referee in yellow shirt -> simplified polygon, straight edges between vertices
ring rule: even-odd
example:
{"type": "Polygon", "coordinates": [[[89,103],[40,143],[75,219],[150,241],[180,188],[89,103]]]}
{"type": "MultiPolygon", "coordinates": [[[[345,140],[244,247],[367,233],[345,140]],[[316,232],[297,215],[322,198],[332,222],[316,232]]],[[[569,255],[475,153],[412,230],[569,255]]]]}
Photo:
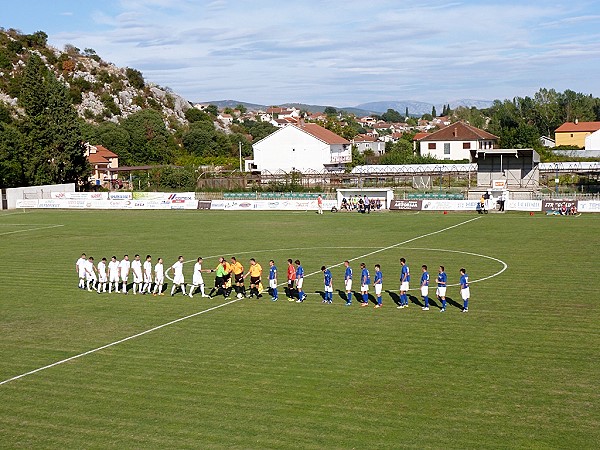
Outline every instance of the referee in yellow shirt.
{"type": "Polygon", "coordinates": [[[261,298],[263,296],[259,292],[259,285],[261,281],[262,267],[258,264],[254,258],[250,258],[250,267],[248,271],[244,277],[250,276],[250,297],[251,299],[255,294],[257,298],[261,298]]]}
{"type": "Polygon", "coordinates": [[[231,270],[233,274],[235,285],[233,286],[235,290],[237,298],[241,298],[246,295],[244,283],[244,268],[242,264],[238,261],[237,261],[236,257],[231,257],[231,270]]]}

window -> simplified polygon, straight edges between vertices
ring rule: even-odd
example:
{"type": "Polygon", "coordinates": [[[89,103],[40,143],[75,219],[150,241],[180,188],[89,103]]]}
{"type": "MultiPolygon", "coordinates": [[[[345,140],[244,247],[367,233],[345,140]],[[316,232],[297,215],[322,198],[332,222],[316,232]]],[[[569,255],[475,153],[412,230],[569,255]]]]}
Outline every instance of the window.
{"type": "Polygon", "coordinates": [[[444,143],[444,153],[445,155],[449,155],[450,153],[450,143],[444,143]]]}
{"type": "Polygon", "coordinates": [[[469,142],[463,142],[463,149],[470,149],[471,147],[471,143],[469,142]]]}
{"type": "Polygon", "coordinates": [[[431,150],[435,150],[436,148],[436,143],[428,143],[428,149],[431,150]]]}

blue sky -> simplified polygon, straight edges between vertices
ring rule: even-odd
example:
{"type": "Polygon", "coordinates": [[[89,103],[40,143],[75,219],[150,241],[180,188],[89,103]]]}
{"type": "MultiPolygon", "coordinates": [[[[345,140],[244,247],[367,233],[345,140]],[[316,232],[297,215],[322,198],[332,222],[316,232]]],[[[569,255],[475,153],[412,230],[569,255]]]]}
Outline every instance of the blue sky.
{"type": "Polygon", "coordinates": [[[231,99],[263,104],[294,102],[341,106],[351,106],[368,101],[413,100],[440,103],[462,98],[494,100],[534,94],[540,87],[572,90],[600,96],[600,1],[507,1],[397,0],[344,1],[332,0],[293,1],[257,0],[156,0],[52,1],[22,0],[3,4],[0,25],[27,33],[43,30],[49,35],[49,43],[61,49],[67,44],[94,49],[104,59],[122,67],[128,66],[142,71],[146,80],[168,87],[192,101],[231,99]]]}

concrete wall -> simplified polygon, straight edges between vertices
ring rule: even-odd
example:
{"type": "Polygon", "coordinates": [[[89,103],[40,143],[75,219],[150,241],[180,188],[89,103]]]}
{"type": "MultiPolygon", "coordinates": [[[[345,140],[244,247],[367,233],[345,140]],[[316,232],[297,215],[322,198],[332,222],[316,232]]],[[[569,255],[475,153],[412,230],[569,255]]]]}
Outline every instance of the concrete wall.
{"type": "Polygon", "coordinates": [[[517,158],[513,156],[505,155],[495,155],[487,154],[484,159],[482,156],[478,160],[477,186],[491,186],[492,180],[506,179],[508,187],[520,187],[537,188],[539,185],[539,169],[537,165],[533,163],[532,158],[517,158]]]}
{"type": "Polygon", "coordinates": [[[0,209],[16,209],[16,200],[33,199],[51,199],[51,192],[75,192],[75,183],[69,183],[67,184],[49,185],[26,187],[13,188],[3,189],[2,196],[1,196],[4,201],[0,202],[0,209]]]}

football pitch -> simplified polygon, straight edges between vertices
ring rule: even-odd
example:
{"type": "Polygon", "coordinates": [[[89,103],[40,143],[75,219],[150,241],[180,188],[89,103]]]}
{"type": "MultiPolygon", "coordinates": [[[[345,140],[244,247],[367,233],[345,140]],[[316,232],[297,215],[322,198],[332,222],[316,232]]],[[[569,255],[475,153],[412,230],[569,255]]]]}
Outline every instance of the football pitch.
{"type": "MultiPolygon", "coordinates": [[[[0,213],[0,448],[365,448],[598,448],[600,437],[600,299],[596,280],[600,263],[600,216],[552,217],[515,213],[485,215],[387,212],[362,215],[349,213],[182,211],[31,211],[0,213]],[[186,282],[190,282],[195,258],[204,256],[204,268],[215,268],[218,256],[236,256],[246,268],[252,256],[262,265],[265,286],[269,259],[275,260],[279,272],[280,299],[235,299],[170,296],[170,283],[165,297],[101,294],[78,289],[75,263],[82,251],[96,258],[140,254],[164,258],[166,268],[183,254],[186,282]],[[382,266],[384,291],[382,308],[369,307],[343,306],[343,260],[350,259],[358,291],[359,263],[365,262],[373,277],[375,263],[382,266]],[[282,292],[288,258],[300,259],[307,275],[305,282],[306,302],[290,303],[282,292]],[[412,275],[409,308],[397,309],[401,257],[406,258],[412,275]],[[437,266],[444,265],[448,274],[448,310],[442,314],[434,294],[437,266]],[[422,263],[430,266],[432,307],[424,312],[418,288],[422,263]],[[472,285],[468,313],[463,313],[458,283],[460,267],[466,267],[472,285]],[[322,265],[332,268],[334,304],[322,305],[322,265]]],[[[213,274],[204,274],[208,287],[213,283],[213,274]]]]}

